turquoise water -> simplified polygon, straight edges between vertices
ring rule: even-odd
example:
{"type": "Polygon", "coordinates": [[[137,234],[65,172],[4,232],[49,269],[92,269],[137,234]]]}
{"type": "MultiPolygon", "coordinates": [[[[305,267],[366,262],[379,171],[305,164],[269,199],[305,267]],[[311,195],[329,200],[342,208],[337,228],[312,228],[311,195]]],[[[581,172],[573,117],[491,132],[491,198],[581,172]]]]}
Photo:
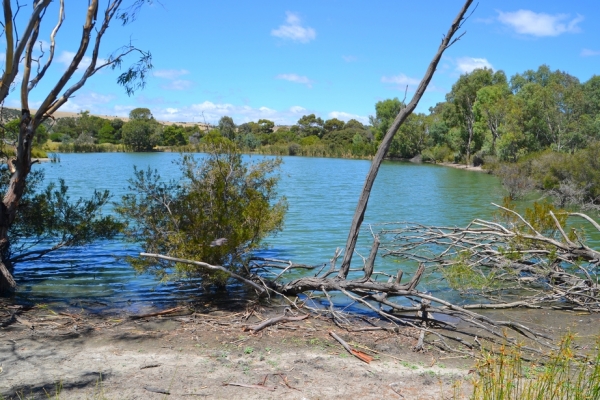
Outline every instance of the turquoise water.
{"type": "MultiPolygon", "coordinates": [[[[279,193],[287,197],[289,204],[284,230],[268,240],[270,248],[261,255],[292,260],[299,263],[318,264],[328,262],[337,247],[344,247],[357,200],[371,161],[322,158],[283,157],[279,193]]],[[[76,249],[67,249],[35,263],[24,263],[16,266],[15,276],[20,286],[18,297],[24,301],[86,305],[111,306],[170,303],[194,298],[203,290],[192,282],[181,284],[174,283],[162,284],[149,275],[137,275],[121,257],[138,254],[140,249],[133,244],[112,240],[76,249]]],[[[440,225],[465,225],[475,217],[490,218],[495,208],[489,203],[502,201],[503,192],[496,178],[490,175],[431,165],[400,162],[384,162],[373,189],[357,249],[363,256],[368,254],[371,244],[368,224],[407,221],[440,225]]],[[[44,163],[33,167],[44,169],[47,181],[65,178],[72,199],[89,196],[94,189],[110,190],[116,202],[127,189],[127,181],[133,174],[133,166],[144,169],[149,166],[157,169],[165,179],[178,176],[177,153],[98,153],[94,154],[60,154],[61,163],[44,163]]],[[[401,266],[395,260],[377,258],[377,269],[395,271],[401,266]]],[[[246,156],[250,160],[259,160],[262,156],[246,156]]],[[[353,257],[357,266],[361,261],[359,257],[353,257]]],[[[407,264],[407,273],[413,267],[407,264]]]]}

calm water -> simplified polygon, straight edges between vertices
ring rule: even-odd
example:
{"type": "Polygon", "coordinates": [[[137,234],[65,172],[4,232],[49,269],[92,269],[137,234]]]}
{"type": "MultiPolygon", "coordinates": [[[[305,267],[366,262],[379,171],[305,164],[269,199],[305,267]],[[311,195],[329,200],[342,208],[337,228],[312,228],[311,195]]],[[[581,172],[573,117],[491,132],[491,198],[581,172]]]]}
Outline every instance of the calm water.
{"type": "MultiPolygon", "coordinates": [[[[328,261],[337,247],[344,247],[357,199],[371,161],[322,158],[284,157],[279,192],[287,197],[289,204],[283,232],[269,240],[270,248],[263,256],[291,259],[298,263],[320,264],[328,261]]],[[[140,249],[134,245],[116,240],[56,253],[43,261],[16,265],[15,276],[20,285],[19,299],[34,302],[63,302],[85,306],[141,306],[153,303],[167,303],[189,299],[198,295],[199,289],[193,284],[160,284],[152,276],[138,275],[120,258],[139,253],[140,249]]],[[[465,225],[475,217],[489,218],[494,210],[490,203],[500,201],[503,195],[498,180],[489,175],[430,165],[421,165],[399,162],[385,162],[382,167],[374,187],[357,249],[362,254],[368,254],[371,242],[367,224],[388,222],[413,221],[425,224],[450,225],[465,225]]],[[[110,190],[115,201],[127,190],[127,179],[133,175],[133,165],[144,169],[150,166],[158,169],[164,178],[178,177],[178,167],[174,163],[180,155],[171,153],[100,153],[96,154],[60,154],[60,163],[45,163],[34,167],[45,169],[47,181],[65,178],[72,199],[89,196],[94,189],[110,190]]],[[[377,258],[378,269],[397,270],[399,266],[394,260],[377,258]]],[[[258,155],[248,159],[259,160],[258,155]]],[[[361,259],[355,257],[357,266],[361,259]]]]}

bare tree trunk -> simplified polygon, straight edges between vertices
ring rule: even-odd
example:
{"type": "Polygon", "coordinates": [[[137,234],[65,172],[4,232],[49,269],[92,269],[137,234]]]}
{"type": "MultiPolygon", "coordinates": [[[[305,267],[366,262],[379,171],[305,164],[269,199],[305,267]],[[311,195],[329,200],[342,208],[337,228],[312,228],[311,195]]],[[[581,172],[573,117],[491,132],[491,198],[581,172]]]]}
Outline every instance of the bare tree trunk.
{"type": "Polygon", "coordinates": [[[13,291],[16,287],[16,283],[3,256],[7,254],[8,248],[10,244],[8,232],[15,219],[19,204],[26,186],[26,180],[31,168],[31,148],[36,125],[32,119],[29,110],[23,109],[22,111],[19,135],[15,159],[8,161],[9,169],[12,174],[7,191],[0,206],[0,256],[2,256],[0,260],[0,292],[9,291],[13,291]]]}
{"type": "Polygon", "coordinates": [[[462,35],[453,40],[453,36],[460,29],[465,18],[465,15],[473,0],[466,0],[464,5],[455,19],[439,47],[412,99],[408,105],[400,111],[384,137],[373,160],[362,190],[352,222],[347,241],[344,256],[338,277],[343,279],[347,276],[361,225],[365,214],[372,187],[379,170],[381,164],[390,147],[394,136],[400,127],[416,107],[433,76],[437,66],[445,50],[458,40],[462,35]]]}

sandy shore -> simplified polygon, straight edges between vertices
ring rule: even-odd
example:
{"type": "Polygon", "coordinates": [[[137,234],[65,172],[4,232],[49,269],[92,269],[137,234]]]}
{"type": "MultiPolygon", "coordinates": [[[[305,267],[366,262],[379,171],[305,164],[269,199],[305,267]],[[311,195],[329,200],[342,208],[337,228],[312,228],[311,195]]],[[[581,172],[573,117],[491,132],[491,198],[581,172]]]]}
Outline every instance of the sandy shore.
{"type": "Polygon", "coordinates": [[[418,339],[418,332],[410,327],[397,334],[383,331],[345,332],[327,320],[313,317],[301,321],[273,326],[255,334],[243,330],[243,325],[256,323],[277,311],[253,307],[235,311],[223,311],[211,308],[194,312],[184,308],[179,313],[135,319],[127,315],[98,316],[77,310],[60,311],[38,306],[32,310],[0,308],[0,356],[0,399],[180,399],[201,398],[220,399],[395,399],[439,399],[452,397],[454,382],[461,383],[464,398],[468,398],[471,377],[468,373],[472,360],[448,355],[432,349],[417,353],[412,350],[418,339]],[[335,331],[354,347],[376,358],[369,365],[350,355],[329,335],[328,331],[335,331]],[[19,311],[15,321],[5,322],[7,311],[19,311]]]}
{"type": "Polygon", "coordinates": [[[485,170],[480,166],[474,167],[476,166],[453,163],[443,162],[445,163],[437,163],[437,165],[440,165],[448,167],[470,171],[478,172],[489,173],[489,171],[485,170]]]}

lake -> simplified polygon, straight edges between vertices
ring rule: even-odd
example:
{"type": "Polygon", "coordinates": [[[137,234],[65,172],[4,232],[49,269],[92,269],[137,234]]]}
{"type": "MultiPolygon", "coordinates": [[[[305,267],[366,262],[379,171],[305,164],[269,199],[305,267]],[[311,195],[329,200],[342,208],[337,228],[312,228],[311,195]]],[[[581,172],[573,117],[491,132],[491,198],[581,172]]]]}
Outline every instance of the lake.
{"type": "MultiPolygon", "coordinates": [[[[20,287],[17,297],[21,301],[79,305],[85,307],[141,307],[151,304],[167,304],[196,298],[201,290],[195,283],[160,283],[151,275],[137,275],[122,257],[140,253],[138,246],[118,240],[111,240],[84,247],[56,252],[39,262],[17,264],[14,275],[20,287]]],[[[299,263],[318,264],[328,262],[337,247],[344,247],[357,200],[371,161],[325,158],[283,157],[279,193],[287,197],[289,206],[283,231],[268,240],[270,248],[260,255],[292,260],[299,263]]],[[[497,178],[490,175],[434,165],[387,161],[383,163],[373,189],[357,249],[362,255],[368,255],[372,240],[367,224],[408,221],[426,224],[464,226],[474,218],[490,218],[495,209],[490,203],[500,202],[504,194],[497,178]]],[[[179,170],[175,162],[181,157],[175,153],[93,153],[89,154],[59,154],[60,163],[36,164],[33,168],[44,169],[48,183],[62,176],[68,186],[71,199],[88,196],[95,190],[109,189],[116,202],[127,189],[127,180],[133,176],[133,166],[157,168],[164,179],[177,177],[179,170]]],[[[377,258],[376,269],[396,272],[399,266],[398,260],[377,258]]],[[[234,285],[231,293],[240,295],[244,292],[234,285]]],[[[260,160],[263,156],[245,156],[247,160],[260,160]]],[[[362,260],[355,256],[353,261],[357,266],[362,260]]],[[[407,273],[414,267],[407,264],[407,273]]]]}

